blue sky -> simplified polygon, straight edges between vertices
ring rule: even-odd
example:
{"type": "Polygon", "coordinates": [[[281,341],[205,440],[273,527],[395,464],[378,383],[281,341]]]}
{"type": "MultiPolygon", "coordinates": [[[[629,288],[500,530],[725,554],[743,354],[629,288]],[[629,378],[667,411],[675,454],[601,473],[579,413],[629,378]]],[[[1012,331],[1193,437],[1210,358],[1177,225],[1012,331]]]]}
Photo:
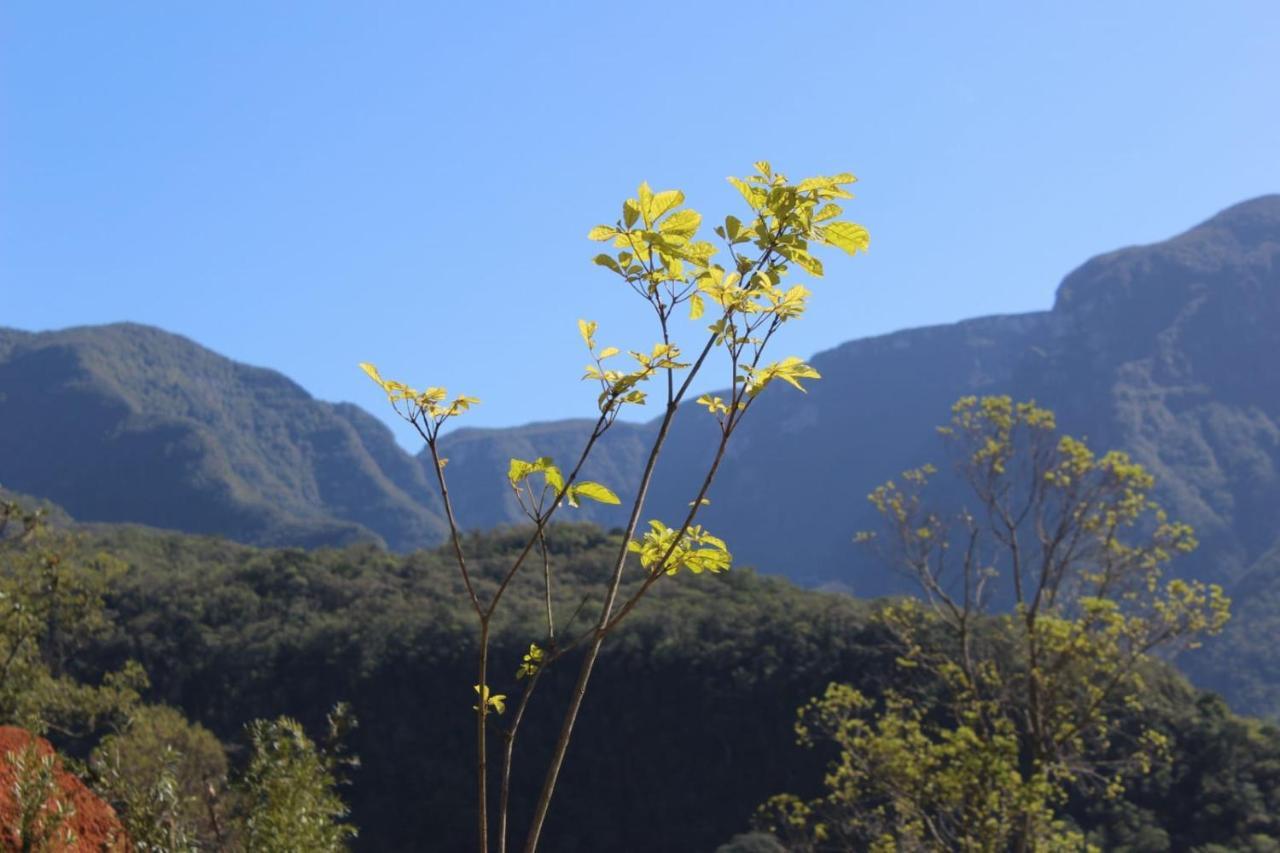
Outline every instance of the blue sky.
{"type": "Polygon", "coordinates": [[[589,226],[610,219],[639,181],[686,190],[691,205],[718,219],[740,203],[723,179],[764,157],[791,175],[851,170],[861,178],[849,214],[872,231],[872,252],[854,260],[830,259],[807,318],[787,331],[778,353],[807,355],[852,338],[979,315],[1048,308],[1060,277],[1094,253],[1171,235],[1240,200],[1280,189],[1280,5],[1272,1],[1212,3],[806,3],[540,4],[314,3],[53,3],[12,1],[0,8],[0,324],[33,330],[131,319],[179,332],[236,359],[280,369],[320,398],[353,401],[385,416],[376,390],[354,367],[364,359],[413,384],[442,384],[483,398],[469,424],[502,425],[589,413],[594,392],[578,381],[585,358],[574,326],[578,316],[600,320],[602,343],[639,347],[654,337],[632,296],[590,262],[589,226]]]}

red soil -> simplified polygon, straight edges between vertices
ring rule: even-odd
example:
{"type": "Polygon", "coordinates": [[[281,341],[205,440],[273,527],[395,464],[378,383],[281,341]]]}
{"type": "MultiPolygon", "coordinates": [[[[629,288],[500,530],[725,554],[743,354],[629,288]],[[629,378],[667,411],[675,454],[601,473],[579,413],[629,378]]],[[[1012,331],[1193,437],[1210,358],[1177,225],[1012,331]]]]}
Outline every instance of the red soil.
{"type": "MultiPolygon", "coordinates": [[[[56,834],[58,838],[65,838],[68,828],[74,832],[75,842],[58,841],[46,848],[51,853],[121,853],[128,849],[128,842],[119,820],[112,807],[87,788],[79,778],[64,769],[59,758],[55,755],[55,776],[58,792],[48,801],[51,808],[57,801],[74,809],[74,814],[60,825],[56,834]]],[[[22,849],[18,810],[14,795],[16,772],[12,757],[22,756],[34,737],[24,729],[0,725],[0,851],[17,851],[22,849]]],[[[55,753],[52,747],[45,739],[35,738],[37,753],[42,757],[55,753]]]]}

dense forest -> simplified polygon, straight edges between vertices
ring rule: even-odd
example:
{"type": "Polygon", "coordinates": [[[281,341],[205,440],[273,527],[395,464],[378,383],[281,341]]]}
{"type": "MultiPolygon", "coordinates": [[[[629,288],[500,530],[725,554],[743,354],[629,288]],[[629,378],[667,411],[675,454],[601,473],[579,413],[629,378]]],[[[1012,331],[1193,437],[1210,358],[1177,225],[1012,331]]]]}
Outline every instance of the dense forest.
{"type": "MultiPolygon", "coordinates": [[[[368,544],[339,549],[257,549],[216,538],[164,533],[136,527],[97,526],[84,533],[84,549],[109,552],[126,565],[106,593],[112,627],[96,636],[75,665],[88,678],[136,658],[151,676],[148,700],[174,705],[215,732],[228,746],[233,767],[248,760],[243,726],[251,719],[291,713],[319,738],[327,711],[339,699],[350,702],[358,723],[345,745],[361,762],[342,791],[360,833],[355,846],[363,850],[462,849],[470,836],[468,774],[469,665],[473,647],[456,572],[445,549],[400,556],[368,544]]],[[[796,708],[832,681],[849,682],[872,695],[909,679],[869,616],[874,605],[842,594],[814,592],[743,570],[661,586],[610,646],[566,767],[564,795],[553,811],[546,841],[555,850],[644,849],[708,851],[749,830],[755,807],[779,790],[812,791],[829,754],[797,748],[792,731],[796,708]]],[[[1166,667],[1152,681],[1152,716],[1172,740],[1172,759],[1114,801],[1076,801],[1068,812],[1093,837],[1114,849],[1280,850],[1280,731],[1233,715],[1219,699],[1196,691],[1166,667]]],[[[563,567],[556,593],[567,613],[600,591],[599,571],[618,535],[587,525],[553,527],[549,541],[563,567]]],[[[531,638],[536,638],[540,591],[532,580],[513,590],[516,605],[495,642],[496,687],[508,687],[531,638]]],[[[468,537],[466,544],[484,578],[523,542],[520,529],[468,537]]],[[[515,773],[537,766],[553,731],[556,708],[534,708],[515,773]]]]}

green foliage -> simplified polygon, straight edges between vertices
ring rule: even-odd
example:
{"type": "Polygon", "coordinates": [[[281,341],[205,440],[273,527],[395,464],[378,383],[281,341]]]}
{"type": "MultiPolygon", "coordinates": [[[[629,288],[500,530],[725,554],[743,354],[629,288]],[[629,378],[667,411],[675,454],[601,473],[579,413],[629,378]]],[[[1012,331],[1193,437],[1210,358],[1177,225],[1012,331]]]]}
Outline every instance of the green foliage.
{"type": "Polygon", "coordinates": [[[715,853],[786,853],[786,849],[778,841],[775,837],[767,833],[751,832],[735,836],[728,842],[716,848],[715,853]]]}
{"type": "Polygon", "coordinates": [[[105,555],[86,556],[75,535],[48,527],[41,511],[27,509],[12,500],[0,503],[0,722],[15,724],[41,734],[51,729],[74,735],[89,735],[124,715],[139,701],[138,691],[146,686],[145,672],[131,661],[96,678],[97,684],[81,680],[69,665],[77,653],[109,629],[102,595],[123,566],[105,555]]]}
{"type": "MultiPolygon", "coordinates": [[[[471,715],[474,643],[464,591],[448,548],[399,556],[369,547],[314,551],[253,549],[214,539],[118,528],[98,530],[90,546],[118,555],[129,567],[108,596],[120,627],[92,656],[95,666],[134,656],[151,672],[156,699],[179,705],[230,741],[251,718],[299,714],[313,731],[324,721],[308,712],[349,696],[362,723],[351,743],[363,762],[345,793],[360,831],[359,850],[463,849],[475,836],[466,780],[474,751],[457,733],[471,715]]],[[[893,635],[871,618],[871,605],[844,595],[811,591],[742,568],[691,584],[657,584],[652,600],[615,634],[564,771],[567,796],[553,810],[544,843],[556,851],[712,849],[746,827],[755,806],[780,789],[810,799],[820,796],[823,765],[839,754],[820,738],[810,751],[791,746],[796,709],[832,682],[850,685],[877,704],[886,690],[935,702],[929,721],[949,719],[935,680],[920,668],[897,667],[893,635]],[[644,758],[617,772],[616,726],[623,726],[629,742],[645,743],[644,758]]],[[[1163,832],[1167,844],[1131,850],[1191,849],[1214,843],[1240,849],[1252,834],[1280,839],[1280,738],[1273,729],[1233,717],[1219,702],[1198,699],[1185,682],[1157,664],[1145,673],[1144,710],[1117,709],[1125,731],[1153,726],[1168,739],[1169,758],[1130,783],[1119,800],[1073,795],[1062,809],[1098,845],[1111,850],[1163,832]]],[[[562,569],[554,594],[558,610],[587,612],[605,593],[601,570],[622,542],[621,535],[582,525],[553,525],[546,542],[562,569]]],[[[543,623],[542,579],[531,573],[513,581],[506,617],[495,628],[491,690],[507,696],[520,693],[519,671],[543,623]]],[[[468,535],[463,539],[481,591],[490,591],[527,540],[527,529],[468,535]]],[[[514,780],[520,787],[537,783],[532,767],[548,750],[559,722],[551,705],[530,705],[524,725],[529,760],[517,765],[514,780]]],[[[554,691],[570,687],[572,672],[545,671],[554,691]]],[[[529,813],[528,799],[513,798],[513,819],[529,813]]],[[[1130,738],[1116,737],[1117,760],[1130,738]]],[[[635,570],[627,584],[641,583],[645,573],[635,570]]]]}
{"type": "Polygon", "coordinates": [[[675,575],[683,567],[696,575],[704,571],[715,573],[727,571],[730,567],[732,558],[724,541],[708,533],[699,525],[690,526],[682,533],[668,527],[660,521],[650,520],[650,528],[640,540],[632,540],[628,545],[628,550],[639,555],[641,566],[652,573],[664,571],[669,575],[675,575]]]}
{"type": "MultiPolygon", "coordinates": [[[[226,759],[218,739],[171,708],[141,706],[139,693],[149,685],[143,667],[129,658],[119,667],[88,667],[82,659],[116,628],[104,599],[126,570],[126,564],[85,547],[81,535],[46,525],[43,514],[7,500],[0,508],[0,721],[60,737],[78,749],[99,740],[88,761],[97,788],[116,808],[137,850],[180,851],[228,847],[236,833],[235,820],[219,795],[227,773],[226,759]]],[[[262,797],[250,810],[243,837],[267,841],[304,826],[314,835],[298,834],[297,839],[345,838],[347,830],[333,822],[345,814],[340,798],[322,787],[332,781],[315,773],[308,740],[287,741],[288,720],[273,724],[255,723],[252,730],[256,754],[247,775],[249,790],[262,797]],[[306,781],[313,787],[285,798],[285,787],[306,781]]],[[[13,756],[22,839],[48,839],[67,818],[61,799],[51,799],[55,756],[38,756],[33,748],[13,756]]]]}
{"type": "Polygon", "coordinates": [[[764,806],[756,819],[785,841],[792,851],[873,850],[994,851],[1017,848],[1017,840],[1034,839],[1033,850],[1076,851],[1084,849],[1084,835],[1054,816],[1065,797],[1046,769],[1024,770],[1015,723],[993,706],[969,708],[954,726],[941,727],[928,718],[928,708],[889,691],[876,714],[875,703],[849,685],[830,684],[825,694],[801,708],[796,730],[802,744],[812,747],[817,739],[834,744],[840,752],[823,780],[827,793],[811,802],[792,795],[777,795],[764,806]]]}
{"type": "MultiPolygon", "coordinates": [[[[1169,736],[1143,720],[1152,654],[1192,646],[1226,624],[1229,603],[1219,587],[1187,580],[1161,580],[1168,561],[1196,545],[1188,526],[1174,523],[1148,495],[1154,478],[1122,452],[1096,457],[1082,441],[1056,434],[1055,416],[1044,408],[1003,397],[966,397],[957,402],[942,434],[952,441],[973,502],[950,517],[924,500],[933,466],[915,467],[868,496],[885,521],[888,557],[917,580],[924,599],[885,604],[878,616],[897,641],[900,665],[916,674],[930,693],[911,697],[888,691],[879,707],[851,687],[836,685],[801,711],[800,740],[811,744],[814,729],[840,749],[818,800],[776,797],[761,816],[765,825],[799,839],[798,849],[967,849],[1079,849],[1083,838],[1058,818],[1072,791],[1116,800],[1130,780],[1169,758],[1169,736]],[[987,617],[993,587],[1002,581],[1013,612],[987,617]]],[[[878,542],[875,534],[859,534],[862,542],[878,542]]]]}
{"type": "Polygon", "coordinates": [[[141,706],[132,713],[126,730],[106,736],[93,750],[90,763],[97,791],[115,806],[134,845],[143,850],[174,851],[227,848],[232,820],[224,791],[228,769],[224,748],[214,735],[200,725],[189,722],[179,711],[165,706],[141,706]]]}
{"type": "Polygon", "coordinates": [[[535,519],[543,513],[550,499],[563,498],[570,507],[577,508],[583,498],[610,505],[620,504],[620,499],[613,491],[599,483],[581,480],[567,487],[563,474],[550,457],[543,456],[531,462],[515,458],[510,459],[507,479],[519,502],[530,518],[535,519]],[[539,489],[528,481],[533,474],[541,474],[543,486],[539,489]]]}
{"type": "MultiPolygon", "coordinates": [[[[347,850],[347,840],[356,837],[355,829],[345,822],[349,810],[336,792],[338,762],[332,754],[320,749],[307,737],[300,723],[288,716],[272,720],[254,720],[248,729],[252,753],[248,766],[240,783],[247,813],[244,823],[245,846],[249,850],[264,853],[291,853],[302,850],[324,853],[347,850]]],[[[331,727],[340,726],[341,714],[330,717],[331,727]]]]}
{"type": "Polygon", "coordinates": [[[15,823],[2,828],[4,848],[19,851],[45,851],[73,845],[77,842],[75,831],[66,825],[75,812],[74,808],[61,793],[56,774],[56,758],[53,753],[41,754],[36,741],[33,737],[23,750],[5,753],[2,759],[9,763],[13,781],[8,796],[12,799],[15,823]]]}
{"type": "MultiPolygon", "coordinates": [[[[229,741],[248,718],[300,714],[310,729],[323,723],[306,712],[350,696],[363,725],[352,737],[363,763],[346,791],[364,850],[419,850],[427,838],[442,849],[463,848],[473,833],[466,796],[471,744],[456,735],[476,697],[469,661],[475,650],[464,593],[448,548],[401,557],[375,549],[264,551],[204,538],[121,529],[102,531],[98,545],[121,555],[131,566],[110,601],[121,618],[120,631],[101,659],[137,655],[153,674],[157,699],[179,704],[229,741]]],[[[704,578],[708,583],[658,585],[652,603],[618,630],[590,706],[597,709],[579,721],[580,744],[563,771],[572,791],[554,810],[546,842],[554,850],[671,849],[685,842],[709,850],[745,824],[752,808],[776,783],[746,769],[756,761],[780,768],[776,777],[798,783],[819,765],[791,754],[784,741],[794,708],[819,682],[885,666],[863,628],[865,606],[850,598],[809,592],[746,570],[704,578]],[[620,722],[647,744],[646,756],[623,775],[608,772],[608,729],[620,722]],[[663,782],[679,772],[698,787],[718,790],[716,806],[668,792],[663,782]]],[[[548,546],[563,570],[554,594],[557,609],[569,614],[590,609],[606,592],[600,570],[622,543],[621,535],[583,526],[555,525],[548,532],[548,546]]],[[[513,582],[506,616],[495,629],[491,692],[518,696],[523,680],[515,676],[541,627],[544,605],[541,579],[530,573],[513,582]]],[[[529,531],[510,529],[463,539],[481,591],[490,591],[529,531]]],[[[537,783],[529,772],[555,735],[555,707],[550,702],[527,710],[528,761],[516,767],[516,782],[537,783]]],[[[547,671],[554,690],[567,688],[570,672],[547,671]]],[[[622,591],[628,592],[646,576],[636,568],[622,591]]],[[[527,798],[513,801],[514,815],[528,814],[527,798]]],[[[582,622],[566,618],[565,631],[582,622]]]]}
{"type": "Polygon", "coordinates": [[[4,486],[56,501],[80,521],[125,522],[225,536],[262,545],[321,546],[378,540],[405,550],[439,542],[445,527],[425,474],[380,421],[356,406],[317,401],[292,380],[278,372],[235,362],[181,336],[138,324],[114,324],[33,334],[0,329],[0,455],[4,486]]]}

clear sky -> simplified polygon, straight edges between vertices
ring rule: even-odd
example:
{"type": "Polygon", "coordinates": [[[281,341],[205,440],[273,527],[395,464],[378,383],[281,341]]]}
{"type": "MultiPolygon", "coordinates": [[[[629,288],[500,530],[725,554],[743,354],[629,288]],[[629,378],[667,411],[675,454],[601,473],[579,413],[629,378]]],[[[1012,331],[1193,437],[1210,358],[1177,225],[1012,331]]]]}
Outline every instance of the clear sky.
{"type": "Polygon", "coordinates": [[[609,274],[591,265],[587,228],[613,217],[639,181],[686,190],[692,205],[717,219],[740,203],[723,179],[764,157],[791,175],[851,170],[861,178],[850,213],[872,231],[872,252],[853,261],[831,257],[807,318],[789,331],[779,354],[806,355],[856,337],[979,315],[1045,309],[1061,276],[1094,253],[1171,235],[1236,202],[1280,189],[1280,2],[1134,2],[544,3],[124,2],[74,4],[11,0],[0,7],[0,325],[36,330],[123,320],[159,325],[240,360],[282,370],[320,398],[354,401],[383,416],[376,390],[354,366],[365,359],[414,384],[442,384],[483,398],[469,424],[500,425],[590,413],[594,391],[577,381],[585,361],[574,323],[580,315],[601,321],[601,342],[635,347],[653,342],[647,319],[609,274]]]}

